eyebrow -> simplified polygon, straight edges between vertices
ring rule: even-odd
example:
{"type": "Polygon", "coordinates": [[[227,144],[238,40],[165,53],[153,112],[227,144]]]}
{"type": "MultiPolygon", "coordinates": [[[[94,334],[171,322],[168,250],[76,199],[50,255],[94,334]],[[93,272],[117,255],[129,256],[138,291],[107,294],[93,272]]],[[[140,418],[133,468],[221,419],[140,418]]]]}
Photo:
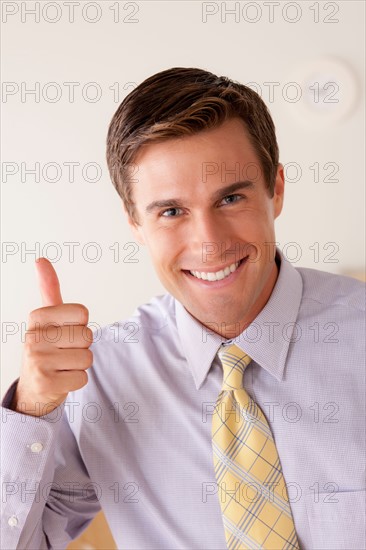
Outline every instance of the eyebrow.
{"type": "MultiPolygon", "coordinates": [[[[248,189],[252,190],[255,186],[253,181],[248,180],[244,180],[233,183],[218,190],[211,197],[213,201],[218,200],[238,190],[243,189],[248,189]]],[[[148,214],[159,208],[175,208],[182,207],[183,204],[180,198],[170,198],[172,199],[161,200],[157,200],[152,202],[148,204],[145,210],[147,214],[148,214]]]]}

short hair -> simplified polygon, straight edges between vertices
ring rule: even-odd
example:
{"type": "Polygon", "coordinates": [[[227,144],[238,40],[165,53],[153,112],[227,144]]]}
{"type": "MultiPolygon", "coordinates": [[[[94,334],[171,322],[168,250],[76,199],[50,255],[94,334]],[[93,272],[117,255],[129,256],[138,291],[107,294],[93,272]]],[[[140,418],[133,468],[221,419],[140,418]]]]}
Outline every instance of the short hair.
{"type": "Polygon", "coordinates": [[[259,95],[249,87],[223,76],[218,76],[203,69],[195,68],[174,67],[155,74],[146,79],[129,93],[120,104],[111,121],[107,137],[107,162],[112,182],[123,201],[126,211],[135,224],[139,224],[133,196],[133,164],[141,145],[195,134],[206,129],[217,127],[228,119],[239,118],[244,122],[249,140],[255,150],[269,196],[273,196],[279,157],[279,153],[274,124],[266,105],[259,95]]]}

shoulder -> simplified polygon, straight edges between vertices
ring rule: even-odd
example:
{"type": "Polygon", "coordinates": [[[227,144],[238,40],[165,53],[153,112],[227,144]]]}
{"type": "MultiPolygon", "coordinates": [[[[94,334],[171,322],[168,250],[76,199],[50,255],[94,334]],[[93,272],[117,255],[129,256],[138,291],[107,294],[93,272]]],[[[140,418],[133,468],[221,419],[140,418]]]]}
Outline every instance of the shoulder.
{"type": "Polygon", "coordinates": [[[174,298],[168,294],[153,297],[149,302],[138,306],[133,314],[126,318],[100,327],[93,330],[93,341],[90,349],[93,354],[93,366],[88,372],[89,383],[78,391],[78,395],[87,401],[107,402],[114,396],[122,396],[128,394],[136,396],[141,389],[140,383],[142,375],[146,380],[154,381],[158,353],[163,353],[172,341],[176,341],[175,308],[174,298]]]}
{"type": "Polygon", "coordinates": [[[335,274],[315,269],[298,267],[296,269],[301,276],[303,284],[303,301],[313,301],[328,307],[337,306],[342,308],[364,312],[365,310],[365,295],[366,287],[365,283],[352,277],[335,274]]]}

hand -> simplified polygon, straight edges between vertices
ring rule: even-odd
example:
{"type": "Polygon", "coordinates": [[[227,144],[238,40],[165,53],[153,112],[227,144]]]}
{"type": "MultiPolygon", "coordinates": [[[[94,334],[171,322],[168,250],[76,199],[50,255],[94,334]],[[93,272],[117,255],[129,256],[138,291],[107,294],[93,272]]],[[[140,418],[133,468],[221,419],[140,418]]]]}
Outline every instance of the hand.
{"type": "Polygon", "coordinates": [[[13,410],[34,416],[41,416],[49,413],[64,401],[69,391],[77,390],[87,384],[88,376],[86,371],[93,363],[93,354],[89,348],[93,340],[93,333],[87,326],[89,314],[88,310],[83,304],[69,303],[63,304],[58,277],[51,263],[45,258],[41,258],[36,261],[43,307],[31,311],[25,336],[21,372],[12,405],[13,410]]]}

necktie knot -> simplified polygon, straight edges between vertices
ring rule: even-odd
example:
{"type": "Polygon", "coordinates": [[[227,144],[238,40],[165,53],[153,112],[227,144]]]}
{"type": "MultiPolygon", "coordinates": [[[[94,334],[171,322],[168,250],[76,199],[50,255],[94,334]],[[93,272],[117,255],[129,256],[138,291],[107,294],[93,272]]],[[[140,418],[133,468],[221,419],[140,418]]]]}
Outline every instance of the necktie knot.
{"type": "Polygon", "coordinates": [[[218,355],[221,361],[223,368],[223,383],[222,390],[228,390],[241,389],[243,386],[243,375],[245,369],[252,359],[235,344],[223,347],[219,350],[218,355]]]}

